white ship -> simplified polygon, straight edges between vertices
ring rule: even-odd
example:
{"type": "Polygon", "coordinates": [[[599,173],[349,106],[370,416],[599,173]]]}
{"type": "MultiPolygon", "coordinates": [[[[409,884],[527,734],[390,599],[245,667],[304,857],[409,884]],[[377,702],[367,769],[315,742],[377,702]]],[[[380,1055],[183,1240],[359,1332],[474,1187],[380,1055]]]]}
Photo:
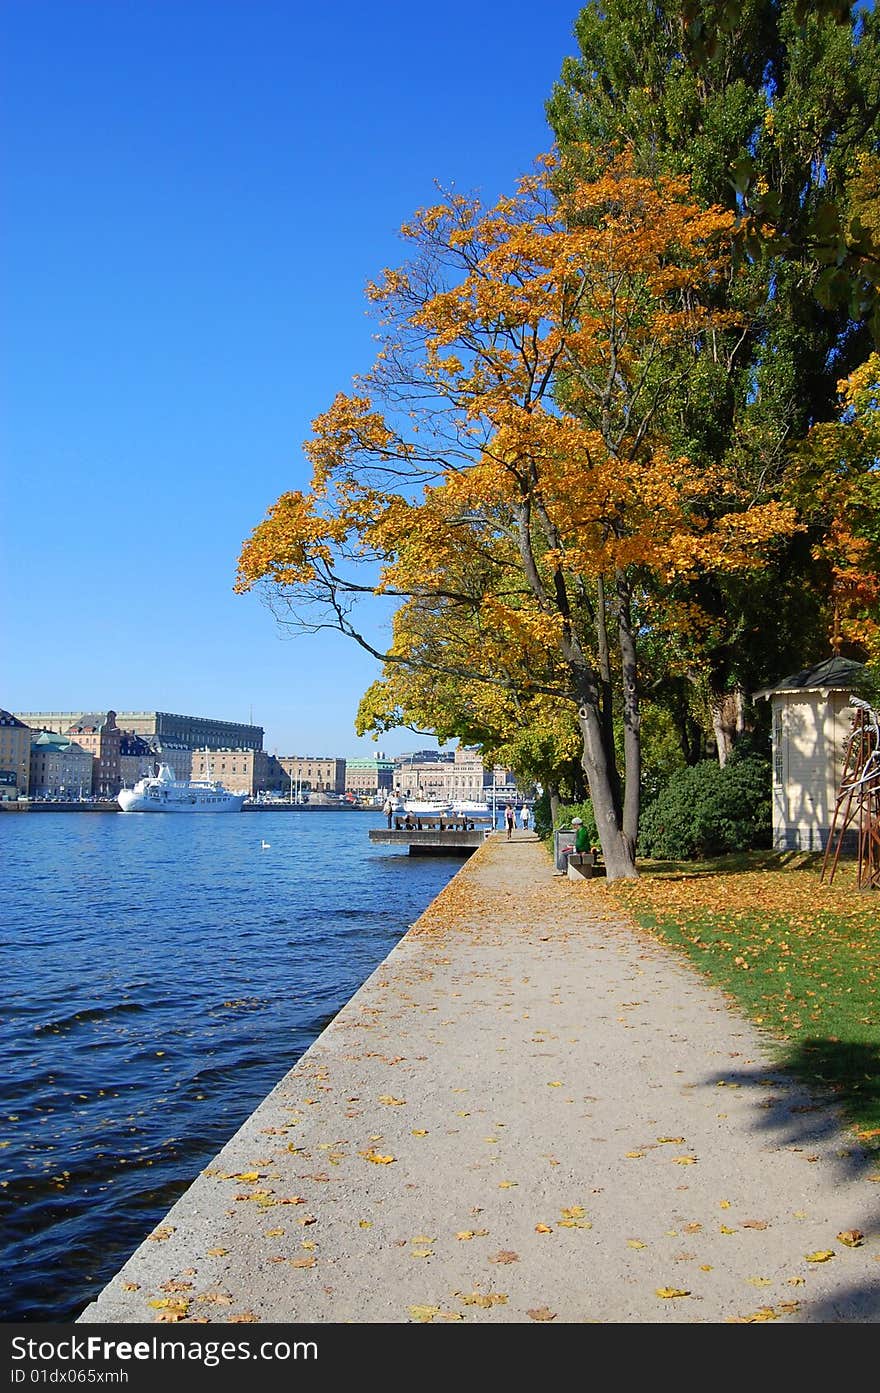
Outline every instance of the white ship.
{"type": "Polygon", "coordinates": [[[160,764],[158,774],[142,778],[130,789],[122,789],[117,800],[123,812],[240,812],[247,795],[228,792],[220,782],[204,781],[179,781],[175,779],[173,769],[167,764],[160,764]]]}
{"type": "MultiPolygon", "coordinates": [[[[402,812],[418,816],[437,816],[450,814],[453,805],[448,801],[426,799],[426,800],[411,799],[403,801],[402,812]]],[[[394,810],[399,812],[399,807],[394,810]]]]}

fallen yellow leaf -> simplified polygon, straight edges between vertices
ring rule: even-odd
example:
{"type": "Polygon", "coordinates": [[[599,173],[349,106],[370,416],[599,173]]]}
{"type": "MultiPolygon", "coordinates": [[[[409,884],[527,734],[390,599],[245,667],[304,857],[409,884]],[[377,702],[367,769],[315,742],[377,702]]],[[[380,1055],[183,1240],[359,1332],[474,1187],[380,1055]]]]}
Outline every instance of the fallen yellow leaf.
{"type": "Polygon", "coordinates": [[[668,1287],[656,1288],[656,1296],[663,1299],[668,1299],[686,1297],[691,1293],[687,1290],[668,1287]]]}
{"type": "Polygon", "coordinates": [[[548,1307],[544,1306],[545,1307],[528,1309],[526,1313],[533,1321],[542,1322],[548,1322],[553,1320],[557,1317],[555,1312],[550,1311],[548,1307]]]}
{"type": "Polygon", "coordinates": [[[412,1320],[419,1323],[430,1323],[439,1313],[440,1308],[436,1306],[422,1305],[412,1305],[407,1308],[412,1320]]]}
{"type": "Polygon", "coordinates": [[[484,1309],[488,1309],[496,1305],[507,1304],[508,1300],[507,1294],[497,1293],[486,1294],[475,1292],[470,1294],[454,1293],[463,1304],[470,1305],[476,1305],[484,1309]]]}
{"type": "Polygon", "coordinates": [[[845,1231],[837,1233],[837,1238],[846,1246],[850,1248],[858,1247],[862,1245],[864,1238],[864,1234],[856,1229],[845,1231]]]}
{"type": "Polygon", "coordinates": [[[727,1323],[757,1323],[771,1321],[779,1319],[779,1314],[771,1307],[765,1307],[747,1316],[741,1317],[727,1317],[727,1323]]]}
{"type": "Polygon", "coordinates": [[[390,1106],[401,1106],[405,1105],[405,1100],[400,1099],[390,1095],[381,1095],[378,1100],[382,1104],[390,1106]]]}
{"type": "Polygon", "coordinates": [[[673,1158],[673,1163],[681,1165],[690,1165],[697,1164],[697,1158],[692,1155],[685,1155],[673,1158]]]}
{"type": "Polygon", "coordinates": [[[825,1262],[831,1259],[835,1256],[833,1250],[818,1250],[806,1256],[806,1260],[813,1263],[820,1263],[825,1262]]]}
{"type": "Polygon", "coordinates": [[[371,1149],[358,1153],[369,1161],[376,1164],[387,1165],[395,1162],[396,1158],[392,1155],[380,1155],[375,1150],[371,1149]]]}
{"type": "Polygon", "coordinates": [[[636,1239],[631,1239],[627,1241],[627,1246],[635,1250],[643,1250],[648,1246],[643,1242],[636,1239]]]}

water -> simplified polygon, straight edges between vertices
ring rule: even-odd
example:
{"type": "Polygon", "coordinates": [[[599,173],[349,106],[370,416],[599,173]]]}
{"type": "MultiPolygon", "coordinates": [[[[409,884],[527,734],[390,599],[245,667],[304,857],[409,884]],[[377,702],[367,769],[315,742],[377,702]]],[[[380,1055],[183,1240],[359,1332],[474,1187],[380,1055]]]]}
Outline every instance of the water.
{"type": "Polygon", "coordinates": [[[0,814],[0,877],[4,926],[0,956],[0,1319],[71,1321],[96,1294],[216,1151],[304,1051],[459,867],[461,860],[412,857],[369,845],[368,827],[383,825],[379,814],[295,811],[230,815],[0,814]]]}

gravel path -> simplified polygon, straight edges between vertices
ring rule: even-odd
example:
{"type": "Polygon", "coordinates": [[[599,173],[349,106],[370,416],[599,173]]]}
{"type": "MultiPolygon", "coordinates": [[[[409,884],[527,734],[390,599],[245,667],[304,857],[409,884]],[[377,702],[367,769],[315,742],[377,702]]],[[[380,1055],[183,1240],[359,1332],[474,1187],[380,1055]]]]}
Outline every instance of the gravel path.
{"type": "Polygon", "coordinates": [[[798,1322],[866,1322],[880,1320],[880,1194],[864,1155],[824,1109],[771,1067],[759,1035],[688,964],[633,926],[612,919],[591,886],[555,877],[543,849],[530,833],[509,842],[495,836],[479,850],[81,1317],[82,1321],[487,1322],[706,1322],[779,1319],[798,1322]],[[866,1237],[852,1249],[836,1236],[854,1229],[866,1237]]]}

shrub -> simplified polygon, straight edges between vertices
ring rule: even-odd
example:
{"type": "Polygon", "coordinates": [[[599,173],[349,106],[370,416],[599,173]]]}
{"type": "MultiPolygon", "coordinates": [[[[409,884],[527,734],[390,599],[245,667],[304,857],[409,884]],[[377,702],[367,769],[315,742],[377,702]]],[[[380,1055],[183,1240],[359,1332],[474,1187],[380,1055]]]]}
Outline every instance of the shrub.
{"type": "Polygon", "coordinates": [[[550,810],[550,798],[548,793],[545,789],[535,800],[533,807],[534,830],[541,839],[548,836],[552,830],[550,810]]]}
{"type": "Polygon", "coordinates": [[[715,761],[706,761],[674,774],[657,798],[644,810],[640,823],[639,850],[641,854],[660,859],[699,859],[724,853],[769,847],[772,839],[771,810],[771,774],[769,760],[752,755],[731,758],[723,770],[715,761]]]}

